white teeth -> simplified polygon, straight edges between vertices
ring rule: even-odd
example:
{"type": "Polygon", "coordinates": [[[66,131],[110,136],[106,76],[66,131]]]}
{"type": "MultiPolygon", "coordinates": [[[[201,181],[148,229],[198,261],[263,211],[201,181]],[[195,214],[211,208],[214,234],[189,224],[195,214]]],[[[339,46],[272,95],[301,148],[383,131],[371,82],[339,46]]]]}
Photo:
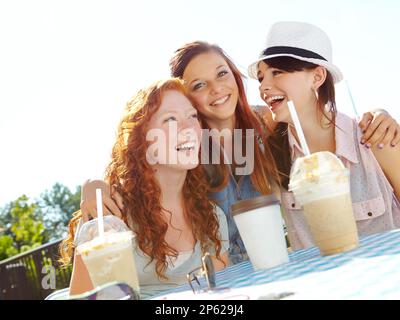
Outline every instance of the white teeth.
{"type": "Polygon", "coordinates": [[[224,103],[228,100],[229,96],[230,95],[226,96],[217,100],[210,105],[214,106],[219,105],[224,103]]]}
{"type": "Polygon", "coordinates": [[[286,98],[283,96],[272,96],[268,98],[266,102],[269,103],[274,102],[276,100],[280,100],[286,98]]]}
{"type": "Polygon", "coordinates": [[[176,148],[177,151],[188,150],[194,150],[195,146],[196,146],[195,143],[191,142],[187,142],[189,143],[184,143],[180,145],[179,144],[176,148]]]}

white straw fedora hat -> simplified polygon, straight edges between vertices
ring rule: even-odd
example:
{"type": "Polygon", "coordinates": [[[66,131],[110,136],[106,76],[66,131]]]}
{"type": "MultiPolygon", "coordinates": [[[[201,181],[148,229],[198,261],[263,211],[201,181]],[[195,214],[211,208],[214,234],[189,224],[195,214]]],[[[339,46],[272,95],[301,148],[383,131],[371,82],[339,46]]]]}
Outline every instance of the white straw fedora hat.
{"type": "Polygon", "coordinates": [[[330,39],[323,30],[311,24],[300,22],[277,22],[270,27],[267,36],[266,47],[261,53],[258,59],[248,67],[248,73],[251,78],[257,79],[258,65],[260,61],[271,58],[284,56],[291,57],[325,67],[331,74],[335,83],[340,82],[343,78],[341,71],[332,62],[332,49],[330,39]]]}

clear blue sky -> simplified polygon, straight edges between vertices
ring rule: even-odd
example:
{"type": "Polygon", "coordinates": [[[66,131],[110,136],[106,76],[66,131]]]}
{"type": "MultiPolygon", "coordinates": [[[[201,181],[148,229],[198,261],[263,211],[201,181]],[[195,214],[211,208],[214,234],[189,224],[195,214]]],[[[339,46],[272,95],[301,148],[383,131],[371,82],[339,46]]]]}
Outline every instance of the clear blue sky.
{"type": "MultiPolygon", "coordinates": [[[[400,120],[400,103],[397,99],[400,47],[398,39],[400,28],[400,2],[393,0],[293,1],[285,0],[274,1],[170,0],[166,1],[72,0],[65,1],[49,0],[4,0],[0,5],[0,207],[24,193],[33,198],[58,181],[72,188],[91,177],[101,177],[108,161],[115,134],[115,130],[125,102],[140,88],[157,79],[168,77],[168,59],[176,48],[188,41],[203,40],[218,43],[233,59],[244,72],[263,47],[267,29],[272,23],[282,20],[296,20],[317,24],[330,35],[334,50],[334,61],[342,70],[352,90],[359,112],[375,107],[384,107],[400,120]]],[[[353,116],[349,99],[343,87],[338,85],[339,109],[353,116]]],[[[247,84],[250,103],[259,103],[256,81],[249,80],[247,84]]]]}

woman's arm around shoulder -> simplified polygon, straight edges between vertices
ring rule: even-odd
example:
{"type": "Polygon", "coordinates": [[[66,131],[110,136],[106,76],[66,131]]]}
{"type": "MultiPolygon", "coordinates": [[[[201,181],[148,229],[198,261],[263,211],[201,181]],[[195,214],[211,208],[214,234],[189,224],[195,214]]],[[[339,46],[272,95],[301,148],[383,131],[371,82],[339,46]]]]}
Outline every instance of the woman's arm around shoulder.
{"type": "Polygon", "coordinates": [[[400,145],[396,145],[395,147],[386,147],[381,149],[376,146],[372,147],[371,149],[375,156],[382,169],[394,190],[394,192],[397,198],[400,199],[400,172],[399,168],[400,162],[400,145]]]}

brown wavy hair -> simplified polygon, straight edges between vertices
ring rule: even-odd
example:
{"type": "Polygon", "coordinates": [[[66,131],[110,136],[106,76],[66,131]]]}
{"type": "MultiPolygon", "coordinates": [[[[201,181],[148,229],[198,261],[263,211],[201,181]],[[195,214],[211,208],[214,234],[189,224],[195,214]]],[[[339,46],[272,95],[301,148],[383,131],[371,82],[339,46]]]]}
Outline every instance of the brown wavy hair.
{"type": "MultiPolygon", "coordinates": [[[[288,127],[287,123],[279,122],[274,129],[272,134],[268,140],[269,145],[276,162],[279,174],[280,184],[282,186],[287,190],[289,181],[290,172],[292,164],[287,131],[288,127]]],[[[322,125],[322,118],[324,117],[329,120],[329,125],[335,125],[335,117],[337,112],[335,96],[335,91],[334,82],[331,74],[327,70],[327,76],[325,82],[317,89],[318,97],[317,104],[319,117],[322,125]],[[326,105],[329,105],[329,115],[325,108],[326,105]]],[[[277,57],[264,60],[264,61],[268,66],[288,72],[293,72],[307,70],[312,70],[318,67],[318,65],[290,57],[277,57]]]]}
{"type": "MultiPolygon", "coordinates": [[[[268,144],[267,143],[267,136],[271,133],[268,128],[248,103],[243,82],[244,75],[238,69],[232,61],[227,55],[218,45],[200,41],[195,41],[184,45],[180,48],[176,50],[173,56],[170,60],[170,71],[172,76],[182,78],[186,68],[192,59],[201,54],[212,52],[219,54],[226,61],[234,76],[238,88],[239,96],[237,105],[235,110],[236,120],[235,129],[254,129],[255,134],[254,141],[254,160],[255,164],[253,173],[250,175],[253,186],[262,194],[269,194],[273,191],[271,186],[273,182],[279,182],[279,177],[277,173],[275,162],[268,144]],[[262,151],[258,141],[259,137],[262,140],[264,149],[262,151]]],[[[221,190],[229,182],[229,167],[225,165],[222,160],[220,165],[212,165],[213,174],[209,174],[210,183],[215,191],[221,190]]],[[[203,127],[209,128],[206,121],[202,120],[203,127]]],[[[245,146],[245,141],[241,144],[245,146]]]]}
{"type": "MultiPolygon", "coordinates": [[[[162,212],[168,212],[161,204],[161,189],[154,176],[154,170],[146,159],[147,148],[150,144],[146,139],[147,127],[151,118],[160,107],[164,93],[171,90],[179,92],[187,96],[186,90],[181,80],[177,79],[169,79],[157,82],[145,89],[140,90],[127,104],[118,127],[117,138],[112,150],[111,161],[106,169],[105,180],[122,196],[124,205],[123,220],[135,233],[138,247],[150,258],[150,263],[156,260],[156,272],[159,278],[166,279],[165,272],[168,266],[167,256],[177,256],[178,252],[165,241],[165,237],[168,227],[162,212]]],[[[210,187],[205,179],[204,167],[200,165],[188,172],[183,186],[184,210],[187,221],[189,221],[195,240],[199,241],[203,253],[210,250],[215,250],[217,258],[222,261],[220,256],[221,246],[218,218],[215,214],[215,205],[208,197],[210,187]]],[[[61,260],[64,264],[70,263],[74,251],[73,242],[75,226],[82,215],[78,211],[70,222],[68,238],[64,240],[60,246],[61,260]]]]}

